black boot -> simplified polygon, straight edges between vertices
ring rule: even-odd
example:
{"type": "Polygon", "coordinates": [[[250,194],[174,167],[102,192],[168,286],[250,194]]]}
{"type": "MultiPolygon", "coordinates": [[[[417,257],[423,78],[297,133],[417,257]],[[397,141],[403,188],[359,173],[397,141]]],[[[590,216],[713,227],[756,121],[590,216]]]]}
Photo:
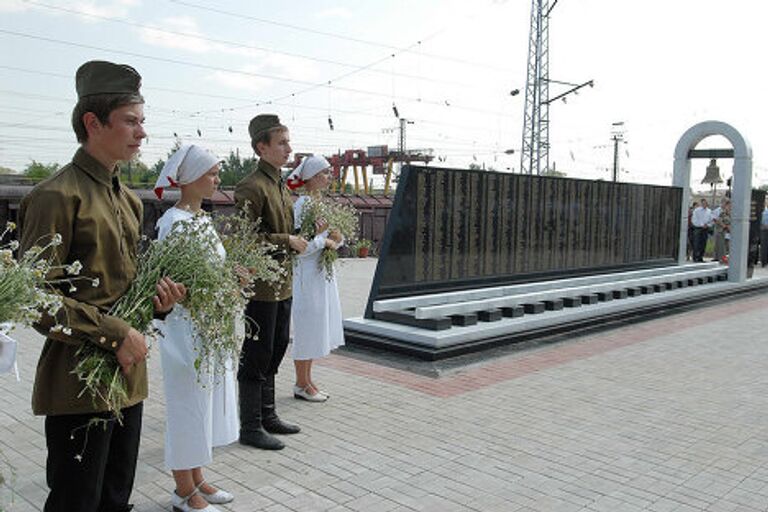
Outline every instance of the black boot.
{"type": "Polygon", "coordinates": [[[259,382],[247,381],[239,381],[240,424],[241,423],[239,443],[266,450],[279,450],[284,448],[284,444],[278,439],[270,434],[264,429],[262,421],[262,387],[259,382]]]}
{"type": "Polygon", "coordinates": [[[267,377],[262,386],[261,402],[261,411],[263,428],[268,432],[275,434],[295,434],[300,432],[299,426],[286,423],[279,419],[276,413],[275,402],[275,386],[274,382],[275,376],[272,375],[267,377]]]}

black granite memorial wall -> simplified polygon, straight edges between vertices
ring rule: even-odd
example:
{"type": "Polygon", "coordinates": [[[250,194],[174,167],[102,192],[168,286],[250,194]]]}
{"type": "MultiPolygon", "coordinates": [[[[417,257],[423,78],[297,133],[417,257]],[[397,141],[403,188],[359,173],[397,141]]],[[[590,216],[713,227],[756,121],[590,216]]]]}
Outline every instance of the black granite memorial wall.
{"type": "Polygon", "coordinates": [[[406,166],[401,174],[392,211],[387,226],[366,314],[371,319],[371,303],[378,299],[500,285],[537,280],[675,264],[678,250],[682,188],[535,176],[485,171],[406,166]]]}

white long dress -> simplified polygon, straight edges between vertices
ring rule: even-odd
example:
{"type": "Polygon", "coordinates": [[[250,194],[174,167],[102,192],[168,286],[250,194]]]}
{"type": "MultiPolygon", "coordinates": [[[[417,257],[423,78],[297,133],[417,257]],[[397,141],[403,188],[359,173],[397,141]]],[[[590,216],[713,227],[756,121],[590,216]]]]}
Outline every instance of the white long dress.
{"type": "MultiPolygon", "coordinates": [[[[298,256],[293,277],[292,324],[293,331],[292,358],[296,360],[316,359],[328,355],[330,351],[344,344],[341,308],[335,275],[329,280],[319,266],[319,260],[328,235],[327,231],[316,236],[309,242],[306,250],[298,256]]],[[[309,200],[309,196],[301,196],[294,204],[295,228],[301,228],[301,215],[304,204],[309,200]]]]}
{"type": "MultiPolygon", "coordinates": [[[[196,348],[201,342],[186,314],[185,308],[178,303],[164,321],[157,324],[161,333],[159,340],[166,406],[165,461],[167,470],[181,470],[205,466],[212,461],[212,447],[229,444],[237,440],[239,426],[234,379],[231,362],[223,373],[215,379],[211,376],[203,378],[195,371],[196,348]]],[[[171,231],[177,221],[192,219],[193,213],[173,207],[167,210],[157,222],[158,238],[163,240],[171,231]]],[[[221,258],[226,254],[220,241],[216,247],[221,258]]],[[[200,221],[210,223],[210,219],[202,217],[200,221]]],[[[211,236],[217,236],[211,225],[211,236]]]]}

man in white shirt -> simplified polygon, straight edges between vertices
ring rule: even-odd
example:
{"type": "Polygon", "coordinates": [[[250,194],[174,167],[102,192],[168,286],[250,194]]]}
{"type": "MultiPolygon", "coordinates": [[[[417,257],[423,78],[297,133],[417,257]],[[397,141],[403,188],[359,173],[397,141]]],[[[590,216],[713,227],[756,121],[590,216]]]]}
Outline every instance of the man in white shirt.
{"type": "Polygon", "coordinates": [[[711,212],[706,199],[702,199],[700,206],[695,209],[692,214],[691,222],[693,226],[694,233],[693,242],[693,262],[703,262],[703,257],[708,237],[709,227],[713,221],[711,212]]]}

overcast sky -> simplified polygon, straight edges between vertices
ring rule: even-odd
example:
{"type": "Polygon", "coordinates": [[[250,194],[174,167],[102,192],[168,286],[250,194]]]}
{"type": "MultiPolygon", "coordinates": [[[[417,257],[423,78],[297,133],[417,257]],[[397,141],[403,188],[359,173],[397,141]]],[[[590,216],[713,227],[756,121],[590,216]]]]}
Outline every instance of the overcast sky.
{"type": "MultiPolygon", "coordinates": [[[[86,60],[103,59],[132,65],[142,74],[149,139],[142,150],[141,160],[150,165],[169,151],[175,135],[225,155],[232,149],[249,156],[247,121],[259,112],[276,112],[290,128],[294,151],[323,153],[382,144],[397,148],[397,122],[391,106],[414,123],[407,126],[407,148],[430,148],[451,167],[465,167],[474,161],[501,170],[519,170],[531,0],[373,0],[356,2],[351,0],[142,0],[0,0],[0,165],[20,170],[31,160],[66,163],[76,148],[69,117],[75,101],[74,72],[86,60]]],[[[753,144],[756,184],[768,183],[768,160],[762,151],[768,139],[768,104],[764,96],[763,63],[755,58],[768,46],[764,3],[754,0],[559,0],[552,11],[550,29],[550,79],[574,83],[595,80],[595,86],[551,105],[551,162],[572,177],[609,179],[612,160],[611,123],[624,121],[626,142],[621,149],[622,181],[671,184],[673,147],[684,131],[697,122],[712,119],[729,122],[753,144]]],[[[707,161],[695,161],[693,181],[702,179],[707,161]]],[[[731,175],[732,161],[719,161],[724,179],[731,175]]],[[[726,147],[725,141],[708,139],[700,147],[726,147]]],[[[566,89],[552,84],[551,98],[566,89]]]]}

